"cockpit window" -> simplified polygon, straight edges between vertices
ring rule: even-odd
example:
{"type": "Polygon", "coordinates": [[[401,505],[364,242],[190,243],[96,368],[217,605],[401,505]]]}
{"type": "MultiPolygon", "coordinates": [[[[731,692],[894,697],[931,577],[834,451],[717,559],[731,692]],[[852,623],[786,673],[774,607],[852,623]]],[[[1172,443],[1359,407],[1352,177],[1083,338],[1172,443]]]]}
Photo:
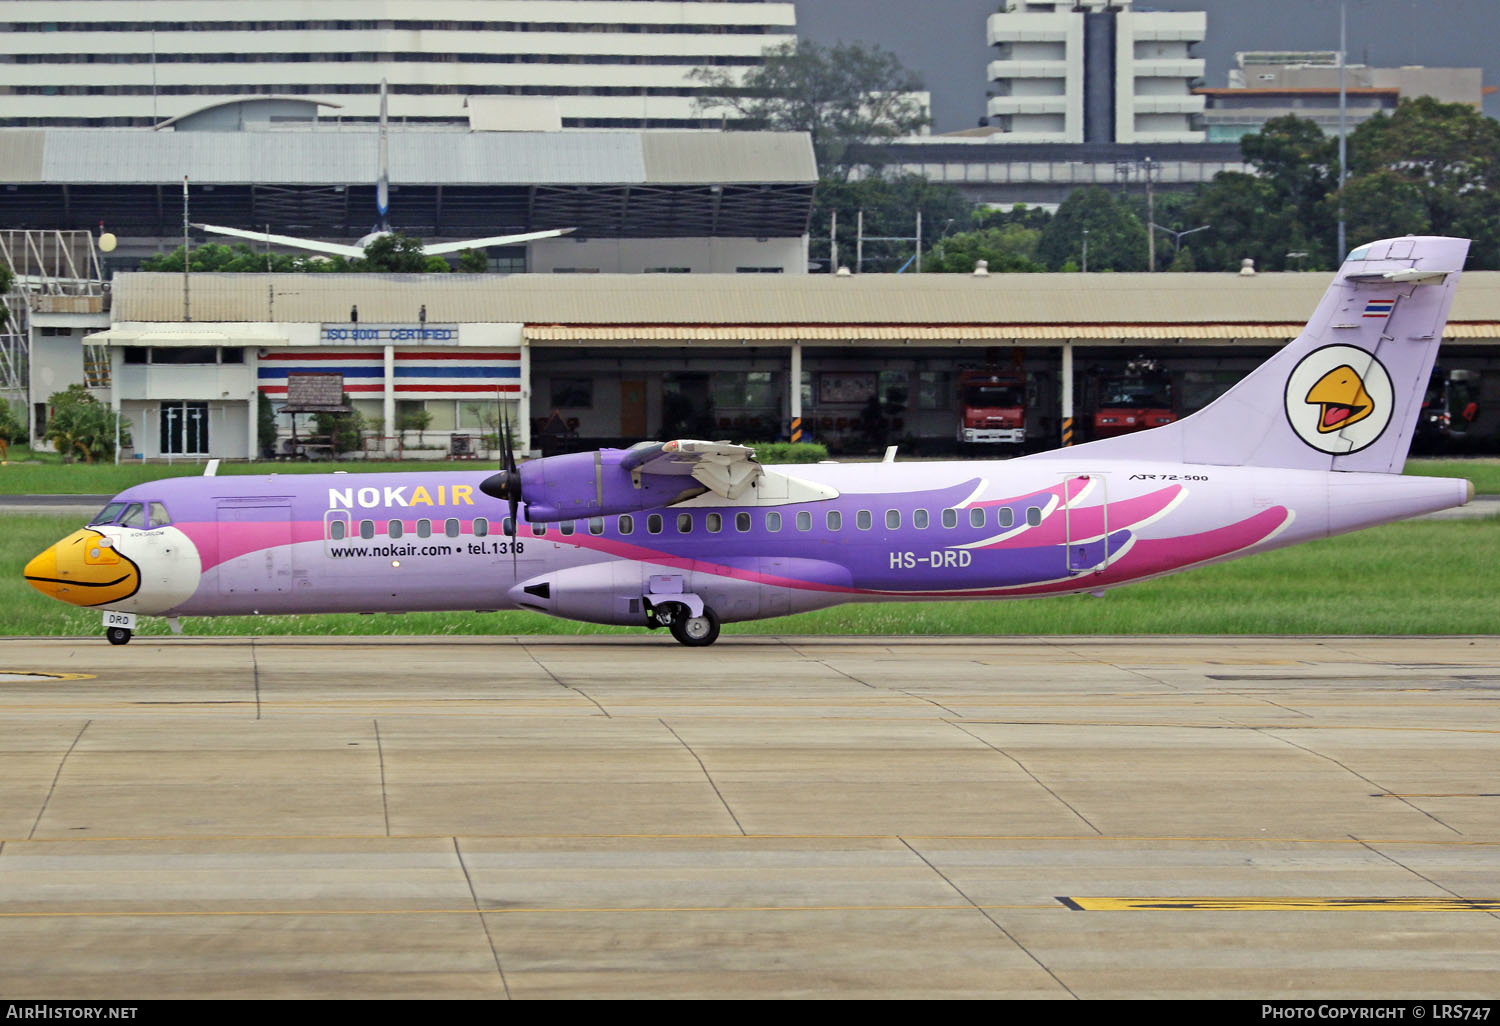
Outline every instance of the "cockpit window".
{"type": "Polygon", "coordinates": [[[123,502],[114,501],[109,503],[94,517],[89,521],[90,525],[114,523],[127,504],[123,502]]]}
{"type": "Polygon", "coordinates": [[[149,527],[153,527],[168,526],[171,522],[171,518],[162,503],[153,501],[149,503],[149,527]]]}
{"type": "Polygon", "coordinates": [[[130,503],[120,520],[121,526],[137,528],[141,528],[146,526],[144,506],[140,503],[130,503]]]}

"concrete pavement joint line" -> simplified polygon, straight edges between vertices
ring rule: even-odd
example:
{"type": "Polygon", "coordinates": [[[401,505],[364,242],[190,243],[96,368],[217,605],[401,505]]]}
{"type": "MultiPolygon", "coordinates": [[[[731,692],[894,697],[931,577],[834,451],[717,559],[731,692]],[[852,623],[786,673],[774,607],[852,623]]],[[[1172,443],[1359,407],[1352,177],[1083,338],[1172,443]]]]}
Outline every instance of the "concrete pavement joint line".
{"type": "MultiPolygon", "coordinates": [[[[1350,835],[1352,839],[1360,841],[1362,847],[1383,858],[1435,888],[1448,894],[1461,901],[1468,901],[1474,899],[1467,899],[1452,889],[1441,884],[1422,873],[1406,865],[1399,860],[1356,837],[1350,835]]],[[[1500,918],[1493,909],[1485,909],[1486,913],[1493,918],[1500,918]]]]}
{"type": "Polygon", "coordinates": [[[1059,646],[1073,655],[1089,662],[1109,666],[1119,671],[1165,687],[1176,692],[1183,692],[1183,688],[1138,670],[1120,665],[1107,659],[1096,657],[1091,657],[1066,644],[1059,646]]]}
{"type": "Polygon", "coordinates": [[[520,646],[527,655],[558,686],[577,693],[589,701],[607,718],[612,718],[610,713],[597,701],[580,689],[564,682],[536,657],[529,647],[523,643],[520,646]]]}
{"type": "Polygon", "coordinates": [[[255,648],[256,638],[251,638],[249,647],[252,665],[256,712],[256,720],[260,720],[262,716],[262,710],[259,678],[258,663],[255,648]]]}
{"type": "Polygon", "coordinates": [[[658,722],[682,745],[697,762],[701,770],[723,806],[743,836],[749,836],[723,796],[709,772],[701,759],[696,753],[665,720],[658,718],[658,722]]]}
{"type": "Polygon", "coordinates": [[[1047,966],[1028,949],[998,921],[994,917],[987,908],[979,905],[921,853],[914,848],[905,837],[898,837],[899,841],[973,908],[978,911],[988,920],[1013,944],[1047,974],[1074,999],[1078,999],[1078,995],[1074,992],[1047,966]]]}
{"type": "MultiPolygon", "coordinates": [[[[1328,761],[1375,788],[1378,792],[1390,794],[1389,789],[1384,787],[1338,760],[1332,757],[1295,743],[1285,738],[1278,737],[1271,732],[1283,728],[1275,727],[1255,728],[1257,732],[1266,734],[1276,740],[1310,754],[1328,761]]],[[[1461,831],[1447,824],[1437,817],[1404,798],[1397,797],[1398,801],[1415,811],[1427,817],[1439,825],[1462,837],[1461,831]]]]}
{"type": "MultiPolygon", "coordinates": [[[[905,912],[918,911],[960,912],[993,910],[1058,911],[1057,904],[976,904],[969,902],[952,904],[850,905],[722,906],[518,906],[479,910],[481,919],[491,916],[521,914],[583,914],[594,915],[620,913],[735,913],[905,912]]],[[[11,919],[78,918],[220,918],[318,916],[474,916],[476,908],[460,908],[376,909],[320,909],[316,908],[155,911],[132,910],[0,912],[0,921],[11,919]]]]}
{"type": "Polygon", "coordinates": [[[469,872],[461,854],[458,839],[455,835],[451,838],[455,855],[465,878],[473,903],[473,911],[477,914],[488,944],[507,999],[512,997],[500,957],[494,943],[485,912],[481,906],[469,872]]]}
{"type": "Polygon", "coordinates": [[[1102,836],[1103,832],[1096,827],[1091,821],[1043,782],[1018,759],[1014,756],[968,730],[960,724],[950,723],[957,729],[994,751],[1010,760],[1035,783],[1049,794],[1098,835],[1102,836]]]}
{"type": "Polygon", "coordinates": [[[63,756],[59,763],[48,791],[36,818],[28,835],[28,839],[34,838],[36,830],[45,813],[56,786],[64,765],[85,732],[92,723],[92,718],[84,724],[63,756]]]}
{"type": "Polygon", "coordinates": [[[391,836],[386,777],[383,756],[383,747],[377,719],[372,720],[377,747],[385,831],[385,837],[391,836]]]}
{"type": "Polygon", "coordinates": [[[914,694],[904,689],[897,689],[899,693],[915,700],[925,702],[934,706],[949,715],[960,719],[964,718],[962,714],[950,709],[933,699],[927,698],[923,696],[914,694]]]}

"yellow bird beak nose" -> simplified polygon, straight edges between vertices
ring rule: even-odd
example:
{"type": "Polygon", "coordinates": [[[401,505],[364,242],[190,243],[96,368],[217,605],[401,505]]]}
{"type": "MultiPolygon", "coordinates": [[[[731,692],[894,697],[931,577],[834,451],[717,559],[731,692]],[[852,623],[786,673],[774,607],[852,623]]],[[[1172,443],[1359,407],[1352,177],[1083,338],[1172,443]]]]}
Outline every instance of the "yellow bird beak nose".
{"type": "Polygon", "coordinates": [[[42,594],[78,606],[108,605],[134,595],[140,586],[139,568],[129,559],[116,551],[109,540],[97,531],[85,529],[74,533],[38,555],[27,564],[23,572],[28,582],[42,594]]]}

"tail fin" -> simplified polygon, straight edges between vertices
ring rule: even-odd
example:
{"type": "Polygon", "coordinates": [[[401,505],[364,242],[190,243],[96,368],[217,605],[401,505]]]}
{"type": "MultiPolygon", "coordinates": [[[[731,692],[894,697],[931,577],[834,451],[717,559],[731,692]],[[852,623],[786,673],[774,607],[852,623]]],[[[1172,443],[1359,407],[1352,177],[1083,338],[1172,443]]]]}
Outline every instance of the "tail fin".
{"type": "Polygon", "coordinates": [[[1128,457],[1203,464],[1399,473],[1402,469],[1470,241],[1440,237],[1408,237],[1371,243],[1350,253],[1301,335],[1208,407],[1172,425],[1063,451],[1074,453],[1084,449],[1108,458],[1128,457]]]}

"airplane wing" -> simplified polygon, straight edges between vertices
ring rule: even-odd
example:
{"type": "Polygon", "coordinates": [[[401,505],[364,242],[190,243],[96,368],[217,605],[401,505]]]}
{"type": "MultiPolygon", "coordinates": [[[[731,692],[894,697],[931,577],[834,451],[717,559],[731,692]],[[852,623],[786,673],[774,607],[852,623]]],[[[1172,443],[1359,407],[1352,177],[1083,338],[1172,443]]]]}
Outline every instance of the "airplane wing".
{"type": "Polygon", "coordinates": [[[440,243],[423,246],[421,251],[426,255],[440,255],[485,247],[513,245],[536,240],[560,236],[576,230],[576,228],[558,229],[504,236],[500,236],[446,243],[440,243]]]}
{"type": "Polygon", "coordinates": [[[349,258],[364,258],[364,249],[358,246],[333,243],[204,224],[194,224],[193,227],[207,232],[306,250],[349,258]]]}
{"type": "Polygon", "coordinates": [[[728,500],[738,500],[764,473],[763,467],[755,460],[753,448],[729,443],[694,440],[675,440],[663,443],[645,443],[628,450],[619,466],[636,474],[691,476],[703,486],[728,500]]]}

